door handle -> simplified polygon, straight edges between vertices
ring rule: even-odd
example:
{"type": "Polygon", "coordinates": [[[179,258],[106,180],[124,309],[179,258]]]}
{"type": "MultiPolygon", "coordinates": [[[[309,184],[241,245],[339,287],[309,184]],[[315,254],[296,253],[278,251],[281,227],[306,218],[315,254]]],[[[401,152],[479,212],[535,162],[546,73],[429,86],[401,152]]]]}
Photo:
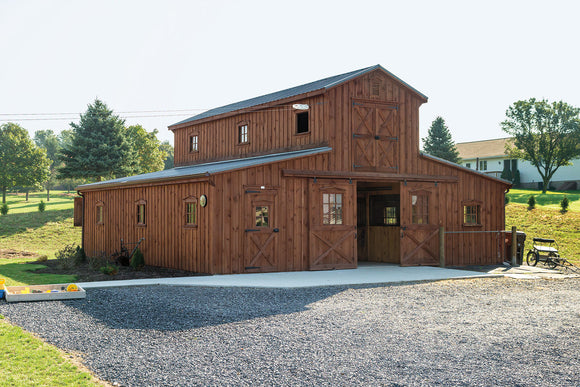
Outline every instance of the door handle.
{"type": "Polygon", "coordinates": [[[274,228],[273,231],[273,232],[278,233],[279,231],[279,229],[278,228],[274,228]]]}

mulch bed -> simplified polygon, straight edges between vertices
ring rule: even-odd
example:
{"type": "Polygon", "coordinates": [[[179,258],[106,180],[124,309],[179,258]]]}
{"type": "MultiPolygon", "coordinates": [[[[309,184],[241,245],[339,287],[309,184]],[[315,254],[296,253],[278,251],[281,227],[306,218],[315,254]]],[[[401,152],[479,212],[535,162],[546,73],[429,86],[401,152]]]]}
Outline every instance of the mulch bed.
{"type": "MultiPolygon", "coordinates": [[[[118,269],[118,273],[114,275],[110,275],[104,274],[98,270],[94,270],[90,268],[88,263],[82,263],[70,269],[62,269],[59,265],[58,259],[51,259],[53,260],[27,262],[31,264],[40,264],[46,266],[46,268],[42,268],[34,271],[34,273],[43,274],[77,275],[77,282],[86,282],[136,279],[157,278],[180,277],[204,275],[199,273],[167,268],[149,266],[145,266],[139,270],[128,267],[117,265],[118,269]]],[[[39,258],[40,255],[32,252],[11,250],[12,249],[0,249],[0,259],[39,258]]]]}

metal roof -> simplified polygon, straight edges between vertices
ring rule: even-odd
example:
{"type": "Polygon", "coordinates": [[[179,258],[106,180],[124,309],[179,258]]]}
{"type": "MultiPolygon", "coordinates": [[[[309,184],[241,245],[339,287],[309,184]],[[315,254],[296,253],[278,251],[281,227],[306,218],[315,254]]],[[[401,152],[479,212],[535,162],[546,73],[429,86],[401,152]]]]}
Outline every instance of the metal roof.
{"type": "Polygon", "coordinates": [[[376,65],[343,74],[330,77],[309,83],[257,97],[216,108],[210,110],[169,126],[171,127],[182,124],[195,121],[214,116],[252,107],[319,90],[331,88],[368,72],[380,69],[422,97],[427,101],[427,97],[379,65],[376,65]]]}
{"type": "Polygon", "coordinates": [[[310,149],[272,154],[238,159],[213,162],[173,168],[166,170],[138,175],[114,179],[106,181],[82,185],[76,188],[80,191],[96,189],[108,187],[141,184],[158,181],[175,180],[205,176],[209,176],[213,174],[240,169],[302,157],[314,155],[331,151],[330,146],[310,149]]]}

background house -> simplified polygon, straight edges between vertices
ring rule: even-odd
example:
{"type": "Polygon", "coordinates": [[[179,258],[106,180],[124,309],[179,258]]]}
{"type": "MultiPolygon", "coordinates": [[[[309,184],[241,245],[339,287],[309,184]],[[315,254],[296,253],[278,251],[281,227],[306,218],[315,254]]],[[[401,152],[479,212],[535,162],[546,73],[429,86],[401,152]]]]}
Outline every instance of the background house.
{"type": "MultiPolygon", "coordinates": [[[[541,177],[536,168],[528,161],[523,160],[511,159],[506,155],[505,148],[506,144],[510,141],[510,138],[495,139],[460,143],[456,145],[463,166],[486,174],[494,177],[501,178],[504,171],[509,171],[513,173],[519,170],[519,186],[523,188],[537,189],[541,189],[543,184],[541,177]]],[[[555,173],[550,184],[550,189],[561,190],[576,190],[580,185],[580,159],[571,160],[573,165],[561,167],[555,173]]]]}

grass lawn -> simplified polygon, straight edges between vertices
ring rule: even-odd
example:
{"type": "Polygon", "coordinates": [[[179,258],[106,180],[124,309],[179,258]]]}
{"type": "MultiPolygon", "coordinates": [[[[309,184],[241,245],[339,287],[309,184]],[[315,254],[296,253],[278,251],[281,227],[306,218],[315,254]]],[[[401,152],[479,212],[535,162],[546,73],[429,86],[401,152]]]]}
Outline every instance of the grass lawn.
{"type": "Polygon", "coordinates": [[[548,192],[544,194],[536,190],[523,190],[513,189],[506,195],[510,198],[510,202],[506,207],[506,230],[515,225],[519,231],[524,231],[527,237],[526,242],[526,255],[532,244],[532,238],[541,237],[555,239],[559,246],[560,255],[577,265],[580,265],[580,191],[554,192],[548,192]],[[560,210],[560,202],[566,194],[570,202],[569,212],[562,214],[560,210]],[[528,210],[527,202],[530,195],[534,195],[536,199],[536,209],[528,210]]]}
{"type": "Polygon", "coordinates": [[[7,194],[7,202],[9,209],[8,215],[0,216],[0,249],[12,249],[21,251],[32,251],[42,255],[46,255],[50,258],[54,258],[54,253],[69,244],[81,244],[81,227],[73,227],[73,196],[63,191],[51,191],[51,200],[46,202],[46,193],[30,193],[28,202],[25,201],[25,196],[21,194],[7,194]],[[38,211],[38,205],[41,199],[45,201],[47,207],[43,213],[38,211]]]}
{"type": "Polygon", "coordinates": [[[0,379],[4,386],[94,386],[101,385],[89,373],[83,372],[66,358],[64,354],[51,345],[45,343],[18,327],[10,325],[0,316],[0,356],[0,379]]]}

